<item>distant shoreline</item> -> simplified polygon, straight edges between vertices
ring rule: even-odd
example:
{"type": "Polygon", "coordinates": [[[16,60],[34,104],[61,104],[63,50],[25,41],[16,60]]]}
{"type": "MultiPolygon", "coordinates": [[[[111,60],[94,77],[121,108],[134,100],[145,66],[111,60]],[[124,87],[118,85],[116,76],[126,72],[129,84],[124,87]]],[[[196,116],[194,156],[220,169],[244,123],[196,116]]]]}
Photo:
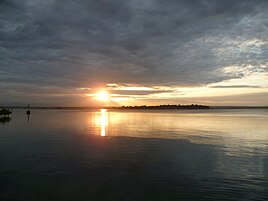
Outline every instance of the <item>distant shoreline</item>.
{"type": "MultiPolygon", "coordinates": [[[[79,110],[98,109],[112,109],[116,110],[118,109],[123,110],[144,109],[167,109],[189,109],[210,109],[210,107],[208,106],[201,105],[197,105],[191,104],[193,105],[168,105],[150,106],[145,106],[147,105],[139,106],[126,106],[114,107],[110,106],[98,107],[64,107],[60,106],[54,107],[39,107],[41,106],[35,107],[31,107],[31,109],[64,109],[75,110],[79,110]]],[[[19,109],[25,109],[28,107],[24,106],[14,106],[8,108],[19,109]]],[[[8,107],[4,107],[2,108],[6,108],[8,107]]],[[[0,107],[1,109],[1,105],[0,107]]]]}
{"type": "MultiPolygon", "coordinates": [[[[268,106],[216,106],[196,105],[161,105],[157,106],[129,106],[111,107],[107,106],[101,107],[82,107],[62,106],[35,106],[30,108],[32,109],[57,110],[91,110],[102,109],[123,110],[191,110],[198,109],[196,110],[213,109],[268,109],[268,106]]],[[[23,109],[27,109],[27,106],[0,106],[0,108],[4,108],[23,109]]]]}

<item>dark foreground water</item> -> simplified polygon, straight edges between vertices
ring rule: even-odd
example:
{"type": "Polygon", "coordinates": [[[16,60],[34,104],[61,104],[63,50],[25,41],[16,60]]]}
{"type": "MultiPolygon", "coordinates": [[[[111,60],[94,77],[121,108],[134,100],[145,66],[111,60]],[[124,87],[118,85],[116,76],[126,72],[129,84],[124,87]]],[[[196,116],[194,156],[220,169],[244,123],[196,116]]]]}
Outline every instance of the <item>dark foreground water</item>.
{"type": "Polygon", "coordinates": [[[25,111],[18,110],[13,113],[11,121],[0,120],[0,201],[84,201],[88,200],[143,201],[208,200],[268,200],[268,110],[221,110],[199,111],[130,111],[71,111],[33,110],[28,120],[25,111]]]}

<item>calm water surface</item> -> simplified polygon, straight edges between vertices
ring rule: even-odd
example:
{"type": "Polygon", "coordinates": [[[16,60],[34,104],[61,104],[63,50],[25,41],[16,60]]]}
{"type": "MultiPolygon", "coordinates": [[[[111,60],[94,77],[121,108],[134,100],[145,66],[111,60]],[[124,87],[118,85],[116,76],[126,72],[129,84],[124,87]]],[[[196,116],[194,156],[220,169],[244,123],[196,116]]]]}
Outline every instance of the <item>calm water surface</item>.
{"type": "Polygon", "coordinates": [[[182,111],[177,110],[143,111],[76,111],[54,110],[34,110],[28,119],[24,110],[15,110],[10,121],[0,121],[0,201],[43,201],[105,200],[147,201],[204,200],[268,200],[268,110],[263,109],[237,110],[216,110],[182,111]]]}

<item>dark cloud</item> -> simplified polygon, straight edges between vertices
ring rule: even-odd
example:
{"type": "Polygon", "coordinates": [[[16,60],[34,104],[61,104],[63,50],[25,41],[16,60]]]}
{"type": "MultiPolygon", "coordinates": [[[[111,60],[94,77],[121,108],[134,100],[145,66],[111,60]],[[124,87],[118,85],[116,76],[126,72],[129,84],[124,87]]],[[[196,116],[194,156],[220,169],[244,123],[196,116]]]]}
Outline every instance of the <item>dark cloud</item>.
{"type": "Polygon", "coordinates": [[[267,72],[268,54],[267,44],[268,26],[267,1],[249,0],[226,1],[218,0],[167,0],[132,0],[128,1],[122,0],[48,0],[44,1],[28,0],[1,0],[0,6],[0,83],[5,86],[16,83],[22,86],[27,85],[32,85],[36,87],[65,87],[70,88],[83,87],[104,86],[108,83],[129,83],[142,85],[191,86],[198,86],[244,76],[243,73],[232,72],[226,73],[222,70],[227,66],[241,66],[252,65],[255,71],[267,72]]]}

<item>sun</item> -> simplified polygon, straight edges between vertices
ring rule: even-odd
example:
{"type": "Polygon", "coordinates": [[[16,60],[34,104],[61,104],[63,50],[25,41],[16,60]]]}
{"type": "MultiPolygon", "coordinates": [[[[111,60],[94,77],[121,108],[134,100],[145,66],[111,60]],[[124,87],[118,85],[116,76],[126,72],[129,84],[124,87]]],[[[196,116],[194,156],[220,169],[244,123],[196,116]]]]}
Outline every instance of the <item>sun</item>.
{"type": "Polygon", "coordinates": [[[96,99],[103,101],[108,101],[109,99],[109,94],[107,92],[103,91],[96,94],[96,99]]]}

